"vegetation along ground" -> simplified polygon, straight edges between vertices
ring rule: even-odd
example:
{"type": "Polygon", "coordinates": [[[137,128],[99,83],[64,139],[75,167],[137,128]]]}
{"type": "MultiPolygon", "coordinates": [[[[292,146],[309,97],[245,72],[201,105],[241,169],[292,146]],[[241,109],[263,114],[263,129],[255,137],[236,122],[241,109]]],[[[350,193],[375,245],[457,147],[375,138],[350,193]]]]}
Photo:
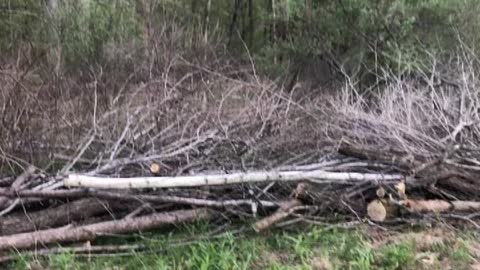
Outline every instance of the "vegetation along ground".
{"type": "Polygon", "coordinates": [[[401,232],[375,230],[371,228],[361,227],[354,229],[312,226],[293,231],[276,230],[262,235],[246,235],[233,231],[211,235],[206,224],[184,226],[174,233],[156,232],[144,233],[127,237],[121,236],[105,239],[103,244],[123,242],[131,244],[140,243],[147,246],[142,251],[128,251],[122,254],[103,255],[94,253],[78,255],[66,249],[59,254],[44,257],[32,254],[15,256],[13,269],[192,269],[310,269],[317,270],[342,269],[479,269],[480,245],[477,232],[468,231],[452,231],[445,229],[410,228],[401,232]]]}

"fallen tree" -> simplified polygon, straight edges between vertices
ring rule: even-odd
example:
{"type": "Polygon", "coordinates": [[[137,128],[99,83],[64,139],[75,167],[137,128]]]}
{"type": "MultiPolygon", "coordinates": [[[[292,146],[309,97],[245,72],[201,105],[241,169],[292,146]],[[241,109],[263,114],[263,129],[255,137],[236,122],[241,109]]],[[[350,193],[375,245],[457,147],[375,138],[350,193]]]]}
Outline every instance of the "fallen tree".
{"type": "Polygon", "coordinates": [[[104,222],[80,226],[67,226],[59,228],[36,231],[32,232],[0,237],[0,250],[4,250],[12,248],[17,249],[42,246],[41,247],[53,244],[91,240],[106,234],[119,233],[135,232],[157,228],[162,225],[177,224],[184,222],[191,222],[209,219],[213,217],[213,213],[206,209],[197,209],[193,210],[181,210],[165,213],[161,213],[138,217],[104,222]]]}
{"type": "Polygon", "coordinates": [[[368,204],[367,211],[369,218],[378,222],[382,222],[389,218],[397,217],[402,209],[404,209],[413,213],[448,213],[454,212],[473,213],[480,210],[480,201],[460,201],[434,200],[429,200],[409,199],[397,201],[393,201],[384,199],[377,199],[372,201],[368,204]]]}

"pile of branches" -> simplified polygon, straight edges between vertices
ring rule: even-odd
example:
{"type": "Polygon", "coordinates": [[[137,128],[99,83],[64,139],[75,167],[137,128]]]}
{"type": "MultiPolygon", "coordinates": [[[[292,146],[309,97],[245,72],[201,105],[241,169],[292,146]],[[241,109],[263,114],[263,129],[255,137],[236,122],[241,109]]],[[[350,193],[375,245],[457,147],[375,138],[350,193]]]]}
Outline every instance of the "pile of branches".
{"type": "MultiPolygon", "coordinates": [[[[431,163],[418,163],[396,154],[375,151],[346,144],[341,144],[336,155],[327,156],[316,163],[279,167],[274,170],[248,172],[238,171],[180,176],[155,176],[160,165],[153,163],[150,169],[151,176],[122,178],[81,174],[70,174],[63,176],[49,176],[40,174],[32,166],[18,177],[2,179],[0,193],[3,217],[0,222],[0,250],[34,248],[42,254],[59,251],[59,249],[51,249],[52,245],[91,241],[101,236],[123,233],[133,233],[181,223],[207,220],[215,227],[233,220],[246,220],[253,223],[252,230],[259,232],[274,227],[282,227],[300,223],[345,226],[349,227],[366,222],[376,226],[386,226],[393,223],[409,223],[413,221],[438,222],[453,218],[469,222],[479,228],[475,221],[480,207],[480,202],[459,200],[436,186],[436,182],[449,177],[438,173],[440,178],[424,176],[439,170],[431,163]]],[[[75,248],[79,253],[92,252],[121,252],[111,246],[89,246],[75,248]]],[[[458,169],[454,174],[462,173],[458,169]]]]}
{"type": "MultiPolygon", "coordinates": [[[[166,64],[161,77],[139,82],[130,77],[117,87],[99,72],[89,78],[92,82],[84,87],[66,79],[55,85],[37,84],[34,74],[12,70],[4,71],[2,79],[5,89],[0,98],[5,127],[0,144],[1,157],[0,194],[0,252],[16,249],[35,249],[36,254],[54,252],[52,245],[83,242],[105,235],[140,231],[185,222],[210,220],[215,227],[230,220],[265,217],[292,199],[300,174],[309,169],[290,167],[319,161],[323,153],[317,136],[298,140],[313,118],[299,111],[300,104],[294,104],[292,97],[278,91],[278,83],[259,78],[251,67],[231,67],[229,63],[213,63],[209,66],[192,63],[176,57],[166,64]],[[71,185],[67,182],[79,175],[111,178],[118,184],[119,178],[152,177],[157,182],[173,182],[168,188],[148,186],[101,188],[71,185]],[[196,177],[213,174],[218,179],[228,175],[237,176],[236,184],[209,185],[204,183],[199,184],[175,185],[176,177],[196,177]],[[294,171],[292,183],[274,183],[279,171],[294,171]],[[242,175],[261,170],[256,177],[269,178],[263,183],[241,181],[242,175]],[[48,87],[58,90],[58,96],[44,96],[48,87]]],[[[96,249],[114,252],[106,247],[88,247],[89,252],[96,249]]]]}
{"type": "MultiPolygon", "coordinates": [[[[460,58],[452,60],[450,69],[431,68],[436,72],[413,78],[398,77],[387,72],[376,90],[360,94],[350,79],[340,92],[308,96],[295,86],[286,93],[278,83],[263,80],[256,75],[254,67],[236,74],[226,67],[219,73],[220,68],[201,67],[183,60],[168,66],[189,71],[180,76],[176,73],[157,80],[125,86],[103,103],[96,94],[101,81],[93,81],[94,96],[91,110],[81,119],[72,111],[60,117],[63,124],[51,131],[43,124],[46,137],[57,136],[55,149],[39,135],[30,142],[37,149],[46,149],[52,161],[41,168],[7,153],[2,159],[8,166],[24,168],[22,174],[1,177],[0,184],[0,251],[35,248],[38,254],[58,251],[51,245],[91,241],[101,236],[147,230],[167,225],[207,220],[215,227],[237,219],[252,222],[252,230],[258,231],[300,223],[352,225],[365,222],[383,227],[392,223],[441,222],[454,219],[461,220],[478,228],[480,159],[480,98],[475,63],[460,58]],[[449,70],[456,70],[457,79],[450,78],[449,70]]],[[[74,248],[76,252],[122,252],[128,247],[94,246],[74,248]]],[[[70,102],[70,108],[82,107],[82,101],[70,102]]],[[[19,146],[14,139],[12,134],[10,144],[19,146]]]]}

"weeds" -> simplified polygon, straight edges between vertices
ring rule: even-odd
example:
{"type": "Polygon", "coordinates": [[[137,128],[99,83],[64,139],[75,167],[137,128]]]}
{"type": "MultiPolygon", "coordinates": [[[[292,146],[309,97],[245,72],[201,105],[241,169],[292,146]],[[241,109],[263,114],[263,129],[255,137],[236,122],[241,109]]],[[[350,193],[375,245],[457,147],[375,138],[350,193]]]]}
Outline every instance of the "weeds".
{"type": "Polygon", "coordinates": [[[397,244],[386,246],[377,254],[377,264],[379,267],[379,269],[413,269],[415,262],[415,243],[411,242],[405,242],[397,244]]]}
{"type": "MultiPolygon", "coordinates": [[[[433,259],[428,269],[442,269],[449,266],[453,269],[468,269],[473,259],[470,250],[470,242],[473,235],[463,234],[457,239],[450,239],[442,244],[437,243],[420,252],[415,241],[409,238],[400,241],[374,248],[361,229],[351,230],[330,230],[320,227],[313,227],[303,231],[275,232],[270,235],[254,235],[244,238],[238,238],[229,232],[218,237],[180,244],[180,239],[187,239],[195,236],[209,234],[204,223],[193,226],[186,226],[177,233],[168,235],[157,232],[144,235],[136,239],[122,239],[121,241],[148,243],[149,249],[144,252],[130,252],[121,256],[98,257],[94,255],[90,257],[79,257],[67,250],[63,253],[45,258],[34,258],[19,254],[13,265],[13,269],[28,269],[35,263],[53,269],[203,269],[268,269],[273,270],[296,269],[348,269],[357,270],[380,269],[388,270],[401,269],[426,269],[422,261],[426,258],[433,259]]],[[[118,239],[109,239],[110,243],[120,242],[118,239]]]]}

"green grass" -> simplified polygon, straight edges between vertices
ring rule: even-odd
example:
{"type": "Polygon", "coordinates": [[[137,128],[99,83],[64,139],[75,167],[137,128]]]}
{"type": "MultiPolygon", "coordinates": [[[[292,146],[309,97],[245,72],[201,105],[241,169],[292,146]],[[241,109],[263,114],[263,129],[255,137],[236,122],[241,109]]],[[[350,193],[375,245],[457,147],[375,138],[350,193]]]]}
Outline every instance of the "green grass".
{"type": "Polygon", "coordinates": [[[123,238],[110,238],[101,240],[101,244],[140,242],[149,246],[145,252],[130,252],[123,256],[96,257],[86,258],[76,256],[67,250],[61,254],[37,259],[27,256],[19,255],[10,267],[14,269],[27,269],[32,262],[51,269],[203,269],[269,269],[273,270],[294,269],[357,269],[361,270],[374,269],[441,269],[446,259],[453,269],[467,269],[472,261],[468,239],[475,239],[470,235],[464,235],[457,239],[451,239],[443,244],[437,244],[421,252],[417,250],[415,241],[411,240],[399,241],[374,249],[363,230],[335,230],[313,227],[299,231],[277,231],[262,235],[251,233],[243,233],[241,239],[228,232],[219,237],[193,241],[185,244],[185,240],[208,234],[208,224],[198,224],[177,230],[173,233],[155,232],[123,238]],[[427,268],[419,262],[426,258],[435,258],[427,268]]]}

